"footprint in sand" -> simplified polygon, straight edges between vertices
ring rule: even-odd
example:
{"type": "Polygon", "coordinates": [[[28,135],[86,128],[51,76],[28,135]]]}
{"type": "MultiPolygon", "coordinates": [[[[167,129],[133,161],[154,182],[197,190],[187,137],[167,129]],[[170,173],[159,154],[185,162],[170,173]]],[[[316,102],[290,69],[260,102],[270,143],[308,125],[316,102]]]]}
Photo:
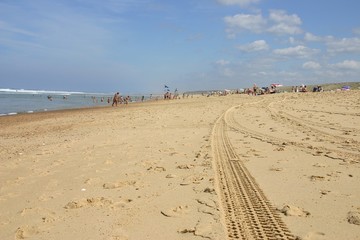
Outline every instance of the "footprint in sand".
{"type": "Polygon", "coordinates": [[[282,209],[277,209],[286,216],[291,216],[306,217],[310,215],[310,213],[309,212],[302,209],[298,207],[289,205],[285,205],[282,209]]]}
{"type": "Polygon", "coordinates": [[[351,224],[360,225],[360,210],[356,211],[352,211],[348,212],[347,221],[351,224]]]}
{"type": "Polygon", "coordinates": [[[85,207],[114,207],[116,204],[112,201],[114,200],[102,197],[98,197],[96,198],[91,198],[83,199],[72,201],[68,203],[63,207],[66,209],[77,209],[85,207]]]}
{"type": "Polygon", "coordinates": [[[200,176],[190,176],[183,178],[183,182],[179,184],[183,186],[193,184],[200,184],[203,179],[204,181],[204,177],[200,176]]]}
{"type": "Polygon", "coordinates": [[[215,201],[211,201],[206,199],[196,199],[196,201],[200,204],[208,207],[213,209],[217,209],[218,207],[215,201]]]}
{"type": "Polygon", "coordinates": [[[268,129],[272,132],[277,132],[277,129],[275,128],[270,128],[268,129]]]}
{"type": "Polygon", "coordinates": [[[114,182],[104,183],[103,186],[104,189],[112,189],[119,188],[127,186],[134,186],[136,183],[136,181],[126,181],[124,182],[114,182]]]}
{"type": "Polygon", "coordinates": [[[310,180],[313,181],[324,181],[325,179],[325,177],[324,176],[320,176],[312,175],[311,177],[310,175],[310,180]]]}
{"type": "Polygon", "coordinates": [[[210,188],[209,187],[205,188],[203,192],[212,194],[216,194],[216,192],[214,188],[210,188]]]}
{"type": "Polygon", "coordinates": [[[279,147],[273,150],[274,151],[284,151],[285,150],[284,147],[279,147]]]}
{"type": "Polygon", "coordinates": [[[90,207],[102,208],[107,207],[113,209],[123,208],[128,204],[134,200],[130,199],[124,199],[117,202],[115,202],[111,199],[103,197],[96,197],[94,198],[84,198],[79,200],[75,200],[68,203],[63,207],[66,209],[76,209],[90,207]]]}
{"type": "Polygon", "coordinates": [[[320,190],[321,195],[320,198],[324,196],[329,194],[330,193],[332,192],[329,190],[320,190]]]}
{"type": "Polygon", "coordinates": [[[273,171],[277,171],[275,172],[283,171],[283,168],[277,167],[272,167],[268,170],[273,171]]]}
{"type": "Polygon", "coordinates": [[[15,237],[16,240],[19,239],[24,239],[30,237],[31,237],[40,233],[41,232],[39,228],[40,227],[34,226],[25,225],[20,227],[16,230],[15,237]]]}
{"type": "Polygon", "coordinates": [[[26,216],[32,217],[36,217],[41,216],[41,219],[46,223],[53,222],[57,219],[56,217],[56,213],[48,209],[39,207],[35,207],[37,208],[24,208],[20,213],[21,216],[24,217],[28,217],[26,216]]]}
{"type": "Polygon", "coordinates": [[[162,210],[161,213],[163,215],[167,217],[179,217],[190,212],[190,210],[189,206],[185,205],[186,206],[180,206],[166,210],[162,210]]]}
{"type": "Polygon", "coordinates": [[[170,174],[166,175],[166,178],[176,178],[177,176],[173,174],[170,174]]]}
{"type": "Polygon", "coordinates": [[[314,167],[318,167],[321,168],[328,167],[324,164],[317,163],[313,164],[314,167]]]}
{"type": "Polygon", "coordinates": [[[85,180],[84,183],[85,184],[91,185],[100,183],[101,182],[101,178],[89,178],[85,180]]]}
{"type": "Polygon", "coordinates": [[[213,209],[209,207],[205,206],[201,206],[199,207],[198,208],[198,212],[205,214],[212,215],[213,217],[216,213],[217,212],[213,209]]]}
{"type": "Polygon", "coordinates": [[[182,164],[184,165],[179,165],[175,168],[187,170],[190,169],[194,167],[194,165],[190,164],[182,164]]]}
{"type": "Polygon", "coordinates": [[[195,236],[197,236],[206,239],[219,239],[217,235],[216,237],[214,234],[214,226],[212,222],[207,222],[209,221],[202,222],[204,221],[200,220],[195,227],[191,228],[186,228],[178,230],[178,233],[184,234],[188,234],[189,233],[195,236]]]}
{"type": "Polygon", "coordinates": [[[308,233],[307,233],[305,237],[302,239],[307,240],[325,240],[326,238],[324,233],[320,232],[310,232],[308,233]]]}
{"type": "Polygon", "coordinates": [[[151,171],[160,172],[166,171],[167,170],[163,167],[157,166],[153,167],[155,166],[152,166],[148,168],[147,171],[151,171]]]}

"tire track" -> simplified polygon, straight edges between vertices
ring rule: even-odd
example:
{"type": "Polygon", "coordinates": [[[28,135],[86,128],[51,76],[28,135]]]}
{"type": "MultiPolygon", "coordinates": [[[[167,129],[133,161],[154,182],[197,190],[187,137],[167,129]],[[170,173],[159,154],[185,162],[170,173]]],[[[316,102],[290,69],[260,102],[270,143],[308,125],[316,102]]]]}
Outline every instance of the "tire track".
{"type": "MultiPolygon", "coordinates": [[[[353,151],[359,150],[343,148],[342,150],[326,148],[327,147],[318,146],[314,147],[313,145],[306,142],[299,142],[268,135],[257,131],[251,130],[242,125],[236,121],[234,116],[235,110],[241,110],[238,105],[229,109],[226,113],[225,121],[229,127],[233,129],[242,133],[247,134],[251,137],[259,140],[265,142],[275,145],[279,146],[283,146],[288,145],[297,147],[310,154],[315,155],[323,155],[330,158],[335,159],[341,160],[345,162],[358,163],[360,162],[360,157],[358,153],[353,151]]],[[[335,135],[331,140],[340,144],[345,140],[340,138],[336,139],[335,135]]],[[[329,135],[322,132],[322,131],[317,131],[317,135],[329,135]]],[[[354,145],[358,142],[352,141],[348,140],[350,144],[354,145]]],[[[275,119],[280,121],[279,117],[275,119]]],[[[296,124],[290,124],[293,126],[296,124]]],[[[303,128],[306,125],[302,125],[303,128]]],[[[284,99],[280,101],[284,101],[284,99]]],[[[297,129],[297,127],[294,128],[297,129]]]]}
{"type": "Polygon", "coordinates": [[[214,159],[213,163],[217,174],[216,178],[221,199],[228,239],[296,239],[289,231],[256,182],[237,155],[227,135],[228,126],[226,122],[227,114],[235,108],[230,108],[227,112],[222,115],[217,121],[213,129],[212,136],[212,146],[214,159]]]}
{"type": "Polygon", "coordinates": [[[290,109],[294,111],[297,110],[301,110],[302,112],[306,112],[321,113],[333,115],[350,116],[360,116],[360,114],[358,113],[349,113],[337,112],[333,112],[327,111],[316,109],[317,110],[305,109],[298,109],[292,108],[290,109]]]}
{"type": "Polygon", "coordinates": [[[272,116],[274,117],[274,119],[282,121],[286,120],[285,122],[290,124],[295,127],[294,128],[302,130],[307,130],[312,132],[315,133],[320,136],[321,135],[327,138],[331,138],[332,141],[335,141],[341,144],[345,141],[351,141],[351,143],[356,144],[356,149],[358,150],[360,145],[358,141],[337,135],[334,135],[316,128],[315,127],[315,126],[323,128],[328,128],[339,131],[355,131],[356,133],[356,129],[347,128],[339,129],[333,128],[328,126],[328,125],[317,123],[310,121],[306,121],[303,119],[294,116],[290,114],[283,111],[278,110],[274,107],[272,106],[276,103],[274,102],[273,102],[269,104],[267,108],[272,116]]]}

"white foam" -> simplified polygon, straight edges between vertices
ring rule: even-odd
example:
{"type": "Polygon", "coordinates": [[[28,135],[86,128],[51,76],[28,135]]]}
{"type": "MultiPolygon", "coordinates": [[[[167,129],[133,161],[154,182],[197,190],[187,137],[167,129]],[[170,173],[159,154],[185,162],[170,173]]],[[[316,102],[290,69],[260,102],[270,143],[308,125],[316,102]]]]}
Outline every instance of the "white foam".
{"type": "Polygon", "coordinates": [[[9,93],[16,93],[33,94],[47,94],[62,95],[79,94],[85,94],[85,92],[76,92],[64,91],[60,91],[42,90],[36,90],[18,89],[0,89],[0,92],[9,93]]]}

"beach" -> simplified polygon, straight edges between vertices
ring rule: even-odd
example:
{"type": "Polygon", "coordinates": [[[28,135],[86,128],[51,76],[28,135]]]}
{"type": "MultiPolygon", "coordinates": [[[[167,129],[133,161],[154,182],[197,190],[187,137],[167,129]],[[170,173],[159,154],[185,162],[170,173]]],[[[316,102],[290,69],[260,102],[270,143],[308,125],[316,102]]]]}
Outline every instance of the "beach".
{"type": "Polygon", "coordinates": [[[190,239],[266,239],[277,235],[281,239],[360,239],[360,91],[344,91],[309,93],[287,93],[252,96],[241,94],[208,97],[197,95],[182,99],[151,101],[126,105],[45,112],[0,117],[0,239],[102,239],[106,240],[171,239],[185,240],[190,239]]]}

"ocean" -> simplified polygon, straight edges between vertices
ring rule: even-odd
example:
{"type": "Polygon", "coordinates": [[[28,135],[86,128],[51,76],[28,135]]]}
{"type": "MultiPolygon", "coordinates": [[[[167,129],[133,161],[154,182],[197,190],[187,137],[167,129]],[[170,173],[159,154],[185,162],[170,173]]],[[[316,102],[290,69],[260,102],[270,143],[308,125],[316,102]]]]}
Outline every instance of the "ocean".
{"type": "MultiPolygon", "coordinates": [[[[12,115],[26,113],[30,113],[48,111],[65,109],[80,108],[111,105],[113,96],[111,93],[93,93],[77,92],[55,91],[46,91],[24,90],[0,89],[0,116],[12,115]],[[109,97],[110,103],[107,102],[109,97]]],[[[132,96],[132,101],[141,101],[140,97],[136,96],[132,96]]]]}

